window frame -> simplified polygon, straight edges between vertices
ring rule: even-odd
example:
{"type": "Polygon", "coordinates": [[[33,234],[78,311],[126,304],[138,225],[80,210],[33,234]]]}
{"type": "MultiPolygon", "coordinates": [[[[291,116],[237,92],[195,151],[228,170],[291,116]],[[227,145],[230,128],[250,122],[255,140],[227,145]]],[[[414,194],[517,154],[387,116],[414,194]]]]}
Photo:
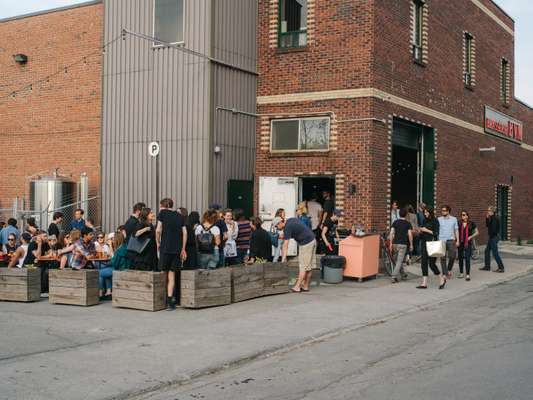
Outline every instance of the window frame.
{"type": "MultiPolygon", "coordinates": [[[[183,40],[175,42],[169,42],[168,45],[185,45],[185,28],[186,12],[186,8],[187,0],[183,0],[183,13],[182,34],[183,40]]],[[[152,34],[153,38],[159,39],[161,38],[156,38],[155,33],[155,12],[156,4],[157,0],[152,0],[152,34]]],[[[168,46],[164,44],[153,42],[152,47],[155,48],[163,48],[168,46]]]]}
{"type": "Polygon", "coordinates": [[[464,32],[465,50],[464,56],[465,60],[465,69],[463,79],[464,84],[469,88],[473,87],[473,82],[472,82],[474,66],[473,61],[473,51],[474,39],[473,35],[468,32],[464,32]]]}
{"type": "Polygon", "coordinates": [[[414,12],[413,18],[412,35],[412,56],[413,60],[419,63],[423,63],[423,46],[424,36],[423,30],[424,12],[425,2],[421,0],[412,0],[414,8],[413,12],[414,12]]]}
{"type": "Polygon", "coordinates": [[[331,130],[331,117],[328,115],[320,115],[318,116],[312,116],[297,118],[275,118],[271,120],[270,137],[270,153],[302,153],[325,152],[330,152],[331,130]],[[327,148],[323,149],[301,149],[301,128],[302,126],[301,121],[305,120],[327,120],[327,148]],[[276,121],[298,121],[298,149],[282,149],[278,150],[273,148],[273,126],[276,121]]]}
{"type": "Polygon", "coordinates": [[[278,0],[278,25],[277,30],[278,36],[277,45],[278,49],[301,49],[307,47],[308,39],[308,26],[307,28],[309,9],[309,5],[308,0],[306,0],[307,4],[306,24],[306,28],[302,30],[286,32],[282,32],[281,28],[282,22],[281,15],[282,17],[282,0],[278,0]],[[298,36],[305,33],[306,37],[305,44],[296,46],[283,46],[281,45],[283,37],[298,35],[298,36]]]}
{"type": "Polygon", "coordinates": [[[508,105],[510,98],[510,89],[507,83],[509,79],[510,69],[510,62],[503,56],[500,61],[500,96],[501,100],[504,105],[508,105]]]}

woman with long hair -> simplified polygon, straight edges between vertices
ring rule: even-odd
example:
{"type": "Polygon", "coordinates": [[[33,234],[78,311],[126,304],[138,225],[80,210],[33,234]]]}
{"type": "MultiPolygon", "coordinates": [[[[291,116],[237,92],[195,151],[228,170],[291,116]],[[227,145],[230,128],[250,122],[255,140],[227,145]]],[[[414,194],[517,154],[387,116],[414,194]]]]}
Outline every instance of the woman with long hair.
{"type": "Polygon", "coordinates": [[[196,227],[195,231],[195,235],[198,251],[198,263],[200,268],[207,269],[216,269],[219,259],[219,247],[221,244],[221,233],[219,228],[215,225],[217,220],[219,219],[219,212],[211,209],[204,213],[201,224],[196,227]]]}
{"type": "Polygon", "coordinates": [[[238,226],[237,222],[233,218],[233,213],[231,209],[226,209],[224,212],[224,221],[227,227],[227,240],[225,243],[224,247],[225,265],[229,266],[237,264],[237,247],[236,240],[238,236],[238,226]]]}
{"type": "Polygon", "coordinates": [[[434,215],[434,209],[430,207],[426,207],[424,210],[424,220],[422,225],[420,228],[420,239],[421,261],[422,275],[423,273],[422,281],[420,285],[415,288],[420,289],[427,289],[428,285],[428,266],[434,274],[439,277],[439,289],[443,289],[446,282],[446,277],[441,273],[436,264],[436,257],[429,257],[426,244],[428,242],[437,240],[439,233],[439,224],[438,220],[434,215]]]}
{"type": "Polygon", "coordinates": [[[148,240],[146,247],[141,254],[135,253],[133,256],[133,262],[132,269],[147,271],[154,271],[157,267],[157,247],[155,237],[155,228],[153,224],[155,220],[155,215],[150,208],[145,207],[141,211],[138,221],[133,232],[133,236],[143,242],[148,240]]]}
{"type": "Polygon", "coordinates": [[[461,213],[461,220],[459,223],[459,241],[458,254],[460,275],[457,278],[465,278],[464,272],[466,272],[466,281],[470,281],[471,260],[472,254],[472,240],[480,234],[474,222],[470,220],[469,213],[464,209],[461,213]],[[465,267],[467,271],[464,271],[465,267]]]}

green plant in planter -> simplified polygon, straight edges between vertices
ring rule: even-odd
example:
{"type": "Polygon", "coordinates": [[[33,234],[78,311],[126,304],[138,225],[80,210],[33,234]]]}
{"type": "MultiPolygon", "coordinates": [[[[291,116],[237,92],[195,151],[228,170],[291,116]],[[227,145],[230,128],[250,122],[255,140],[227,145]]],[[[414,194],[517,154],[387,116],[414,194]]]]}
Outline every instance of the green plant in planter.
{"type": "Polygon", "coordinates": [[[518,246],[522,246],[522,241],[521,237],[518,237],[517,240],[517,244],[518,246]]]}
{"type": "Polygon", "coordinates": [[[527,244],[533,245],[533,239],[531,239],[527,241],[527,244]]]}

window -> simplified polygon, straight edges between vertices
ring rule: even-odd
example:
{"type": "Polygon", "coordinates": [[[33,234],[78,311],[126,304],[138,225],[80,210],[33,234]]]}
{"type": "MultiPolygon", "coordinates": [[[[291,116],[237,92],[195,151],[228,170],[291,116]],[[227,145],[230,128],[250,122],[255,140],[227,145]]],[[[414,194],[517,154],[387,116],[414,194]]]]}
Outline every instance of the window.
{"type": "Polygon", "coordinates": [[[329,118],[320,117],[320,118],[291,119],[281,120],[272,120],[271,151],[321,151],[329,149],[329,137],[330,123],[329,118]]]}
{"type": "Polygon", "coordinates": [[[417,61],[422,62],[423,48],[423,21],[424,3],[420,0],[413,0],[413,7],[414,13],[413,17],[412,38],[412,53],[413,59],[417,61]]]}
{"type": "Polygon", "coordinates": [[[286,48],[303,47],[307,45],[307,0],[279,0],[279,7],[278,46],[281,48],[286,48]]]}
{"type": "Polygon", "coordinates": [[[509,62],[504,58],[502,58],[501,63],[501,74],[500,91],[501,99],[504,104],[507,104],[509,101],[509,62]]]}
{"type": "Polygon", "coordinates": [[[464,38],[465,42],[465,50],[464,59],[465,63],[464,82],[466,86],[472,86],[473,64],[473,37],[470,33],[466,33],[464,38]]]}
{"type": "Polygon", "coordinates": [[[184,41],[184,0],[154,0],[154,37],[168,43],[180,43],[184,41]]]}

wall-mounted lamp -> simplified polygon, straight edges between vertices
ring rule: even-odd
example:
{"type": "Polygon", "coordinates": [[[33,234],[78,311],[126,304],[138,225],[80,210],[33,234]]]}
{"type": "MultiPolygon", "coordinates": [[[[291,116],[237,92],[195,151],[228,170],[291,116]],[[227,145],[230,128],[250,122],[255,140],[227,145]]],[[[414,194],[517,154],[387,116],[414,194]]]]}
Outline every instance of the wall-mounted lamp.
{"type": "Polygon", "coordinates": [[[28,60],[28,58],[25,54],[19,53],[18,54],[14,54],[13,57],[14,61],[19,64],[26,64],[28,60]]]}
{"type": "Polygon", "coordinates": [[[356,193],[356,185],[354,184],[350,184],[348,189],[348,193],[351,195],[355,195],[356,193]]]}

